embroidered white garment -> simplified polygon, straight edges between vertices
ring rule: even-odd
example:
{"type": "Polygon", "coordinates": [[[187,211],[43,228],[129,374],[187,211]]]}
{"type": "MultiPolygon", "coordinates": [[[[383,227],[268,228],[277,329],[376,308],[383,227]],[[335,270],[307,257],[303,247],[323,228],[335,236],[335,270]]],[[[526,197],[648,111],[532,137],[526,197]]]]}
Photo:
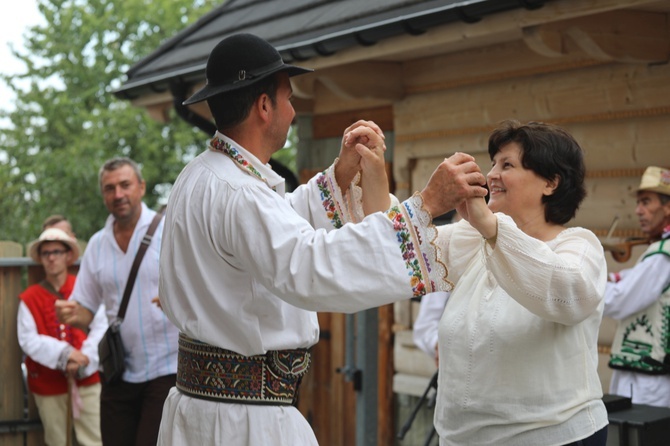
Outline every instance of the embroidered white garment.
{"type": "MultiPolygon", "coordinates": [[[[658,300],[664,290],[670,286],[670,257],[663,254],[655,254],[647,257],[639,261],[634,267],[619,271],[620,280],[616,283],[608,281],[605,296],[605,315],[618,320],[622,320],[642,311],[658,300]]],[[[613,369],[609,392],[618,395],[632,397],[633,403],[657,406],[670,407],[670,375],[651,375],[625,370],[613,369]]]]}
{"type": "Polygon", "coordinates": [[[566,444],[588,437],[608,424],[597,369],[597,336],[603,310],[606,266],[602,247],[593,233],[581,228],[564,229],[553,241],[545,242],[532,238],[518,229],[511,218],[497,213],[498,233],[494,250],[467,221],[440,227],[438,240],[456,287],[451,294],[439,325],[439,379],[435,423],[441,445],[553,446],[566,444]]]}
{"type": "MultiPolygon", "coordinates": [[[[209,148],[187,165],[176,181],[169,200],[161,259],[160,292],[164,310],[177,327],[189,337],[245,355],[263,354],[269,350],[308,348],[318,342],[319,328],[315,311],[353,312],[386,304],[445,287],[444,270],[431,263],[431,246],[427,235],[420,241],[416,231],[427,230],[410,202],[403,204],[405,210],[373,214],[358,224],[343,224],[350,219],[342,193],[334,184],[333,166],[290,194],[283,194],[283,179],[243,148],[217,132],[209,148]]],[[[173,389],[165,404],[159,439],[160,445],[256,445],[317,444],[311,429],[298,410],[288,407],[218,403],[185,396],[173,389]]]]}

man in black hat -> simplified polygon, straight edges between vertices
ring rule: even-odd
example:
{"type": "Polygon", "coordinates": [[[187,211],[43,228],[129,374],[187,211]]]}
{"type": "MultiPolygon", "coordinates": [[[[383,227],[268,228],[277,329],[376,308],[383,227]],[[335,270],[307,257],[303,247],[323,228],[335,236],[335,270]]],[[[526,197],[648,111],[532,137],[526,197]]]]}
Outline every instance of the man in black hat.
{"type": "Polygon", "coordinates": [[[177,381],[165,403],[159,437],[160,445],[315,445],[317,441],[308,423],[294,406],[298,386],[310,363],[309,348],[318,341],[319,329],[315,311],[354,312],[423,294],[430,291],[449,288],[445,270],[431,241],[435,233],[430,218],[445,213],[466,197],[485,196],[484,178],[471,156],[459,153],[444,161],[433,174],[426,189],[402,203],[391,202],[383,163],[384,135],[376,124],[361,120],[345,130],[339,160],[291,194],[285,194],[284,180],[267,165],[272,154],[282,148],[295,113],[290,101],[292,92],[289,78],[311,71],[285,64],[276,50],[262,38],[242,33],[226,38],[213,49],[207,64],[207,84],[184,104],[207,100],[218,129],[207,150],[189,163],[177,178],[169,200],[160,260],[160,299],[165,313],[181,332],[177,381]]]}

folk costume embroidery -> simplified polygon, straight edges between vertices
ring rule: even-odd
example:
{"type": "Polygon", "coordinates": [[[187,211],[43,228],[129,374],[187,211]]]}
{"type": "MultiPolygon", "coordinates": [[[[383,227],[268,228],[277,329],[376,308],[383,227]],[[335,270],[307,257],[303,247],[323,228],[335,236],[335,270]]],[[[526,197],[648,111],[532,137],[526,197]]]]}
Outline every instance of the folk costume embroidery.
{"type": "MultiPolygon", "coordinates": [[[[413,291],[413,297],[419,297],[426,293],[425,281],[432,270],[430,258],[440,259],[439,250],[433,242],[437,235],[435,227],[428,224],[431,217],[423,211],[414,212],[410,204],[405,203],[401,206],[393,206],[384,213],[392,223],[397,235],[399,246],[406,264],[409,281],[413,291]],[[411,220],[422,217],[428,227],[429,234],[422,234],[418,223],[412,225],[411,220]],[[420,243],[419,248],[412,241],[412,233],[420,243]],[[421,260],[417,256],[417,248],[421,249],[421,260]],[[427,215],[420,216],[422,212],[427,215]]],[[[325,170],[317,177],[316,182],[321,195],[322,205],[334,228],[340,228],[350,219],[345,216],[346,212],[342,209],[335,193],[337,186],[332,184],[334,175],[328,175],[325,170]]],[[[211,139],[209,147],[212,151],[224,154],[233,160],[238,167],[261,180],[270,187],[268,181],[240,151],[225,140],[216,136],[211,139]]],[[[447,290],[452,288],[453,284],[447,280],[447,270],[444,264],[437,260],[438,271],[444,271],[441,275],[442,281],[447,284],[447,290]]],[[[411,198],[416,209],[421,209],[422,203],[420,194],[411,198]]],[[[435,281],[431,281],[431,289],[437,289],[435,281]]],[[[276,191],[276,187],[271,188],[276,191]]]]}
{"type": "MultiPolygon", "coordinates": [[[[670,287],[666,287],[657,301],[642,311],[627,318],[619,323],[612,347],[612,352],[609,364],[611,368],[626,370],[650,374],[668,374],[667,367],[662,366],[670,364],[670,287]]],[[[666,238],[650,245],[639,261],[654,255],[665,255],[670,257],[670,238],[666,238]]]]}

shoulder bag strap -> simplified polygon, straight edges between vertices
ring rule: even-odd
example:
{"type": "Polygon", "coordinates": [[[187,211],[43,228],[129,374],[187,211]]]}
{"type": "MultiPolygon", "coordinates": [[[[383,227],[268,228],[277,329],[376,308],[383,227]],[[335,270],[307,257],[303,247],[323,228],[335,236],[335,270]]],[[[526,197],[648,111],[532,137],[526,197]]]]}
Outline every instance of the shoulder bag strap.
{"type": "Polygon", "coordinates": [[[122,301],[117,314],[117,324],[121,323],[125,315],[129,300],[134,284],[140,264],[145,253],[152,240],[153,235],[163,215],[160,211],[155,216],[144,237],[136,254],[123,295],[122,301]]]}

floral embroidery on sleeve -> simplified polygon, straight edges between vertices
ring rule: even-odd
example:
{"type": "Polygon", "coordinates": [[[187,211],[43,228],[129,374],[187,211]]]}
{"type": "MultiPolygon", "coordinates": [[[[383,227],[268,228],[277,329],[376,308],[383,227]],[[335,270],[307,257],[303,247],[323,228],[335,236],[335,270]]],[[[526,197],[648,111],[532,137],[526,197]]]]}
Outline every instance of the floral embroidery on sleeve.
{"type": "Polygon", "coordinates": [[[339,228],[343,226],[342,220],[331,191],[328,181],[328,176],[324,173],[320,174],[316,181],[319,189],[323,206],[328,218],[332,223],[335,228],[339,228]]]}
{"type": "Polygon", "coordinates": [[[441,260],[441,253],[435,242],[437,235],[437,229],[432,223],[430,216],[423,208],[421,197],[415,195],[398,206],[392,207],[387,213],[388,218],[392,221],[397,234],[399,245],[408,270],[413,291],[415,296],[420,296],[433,291],[450,291],[454,285],[447,278],[447,267],[441,260]]]}
{"type": "Polygon", "coordinates": [[[413,297],[418,297],[426,294],[426,289],[424,276],[411,235],[407,222],[403,214],[398,207],[391,207],[386,213],[387,217],[392,221],[394,229],[396,232],[398,242],[407,268],[411,286],[413,291],[413,297]]]}

